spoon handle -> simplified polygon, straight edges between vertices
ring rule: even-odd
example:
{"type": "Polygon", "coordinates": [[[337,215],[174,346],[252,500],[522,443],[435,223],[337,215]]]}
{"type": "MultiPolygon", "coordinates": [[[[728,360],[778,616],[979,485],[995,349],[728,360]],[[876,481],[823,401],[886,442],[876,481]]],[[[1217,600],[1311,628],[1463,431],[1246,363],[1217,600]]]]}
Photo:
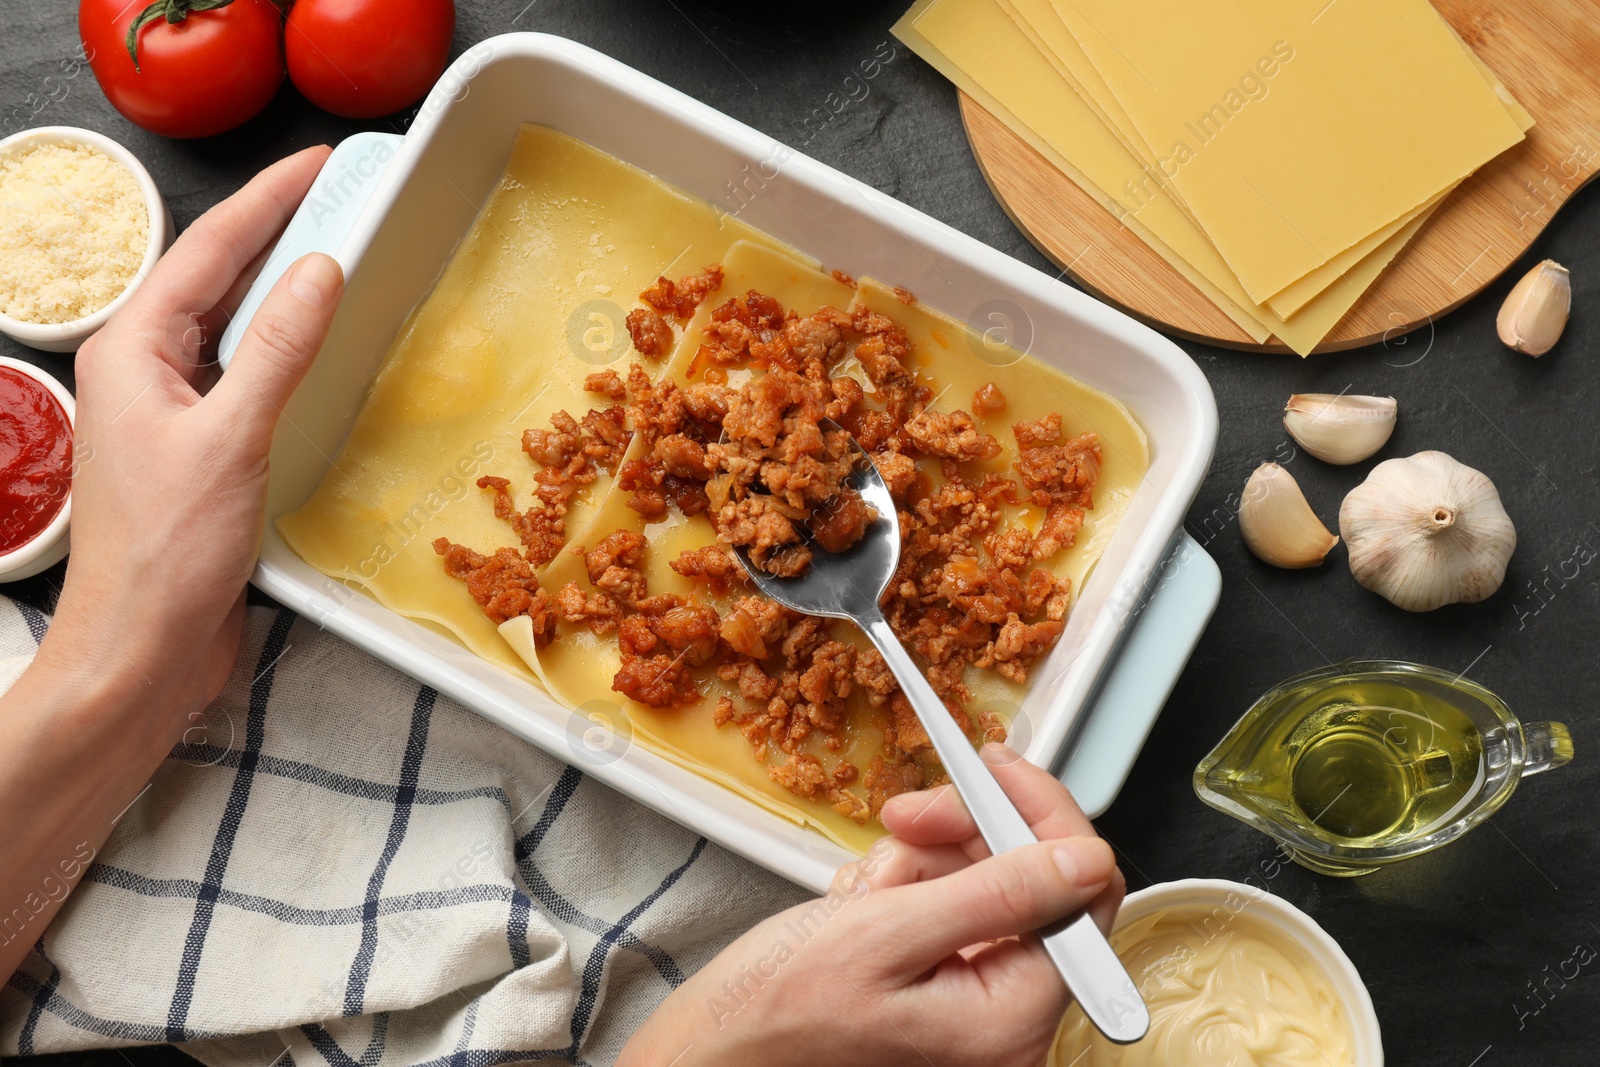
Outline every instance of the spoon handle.
{"type": "MultiPolygon", "coordinates": [[[[1037,842],[1034,834],[883,617],[877,613],[859,622],[884,658],[913,707],[945,769],[960,794],[993,854],[1037,842]]],[[[1127,1043],[1141,1039],[1149,1027],[1149,1014],[1125,967],[1086,911],[1038,932],[1050,957],[1089,1020],[1112,1042],[1127,1043]]]]}

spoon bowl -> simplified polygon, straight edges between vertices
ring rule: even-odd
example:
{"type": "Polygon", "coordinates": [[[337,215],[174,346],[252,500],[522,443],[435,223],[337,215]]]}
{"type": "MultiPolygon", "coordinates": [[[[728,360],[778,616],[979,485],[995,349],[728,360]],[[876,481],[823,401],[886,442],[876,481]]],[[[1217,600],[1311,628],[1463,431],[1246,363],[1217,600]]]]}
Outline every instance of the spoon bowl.
{"type": "MultiPolygon", "coordinates": [[[[857,465],[845,484],[857,491],[877,516],[857,542],[842,552],[830,552],[815,541],[805,525],[799,529],[814,558],[804,574],[790,578],[777,577],[752,565],[744,545],[734,548],[750,579],[762,593],[786,607],[806,614],[852,620],[874,613],[899,563],[901,541],[896,507],[886,483],[869,456],[852,436],[848,440],[857,465]]],[[[818,423],[826,431],[842,430],[831,418],[818,423]]]]}

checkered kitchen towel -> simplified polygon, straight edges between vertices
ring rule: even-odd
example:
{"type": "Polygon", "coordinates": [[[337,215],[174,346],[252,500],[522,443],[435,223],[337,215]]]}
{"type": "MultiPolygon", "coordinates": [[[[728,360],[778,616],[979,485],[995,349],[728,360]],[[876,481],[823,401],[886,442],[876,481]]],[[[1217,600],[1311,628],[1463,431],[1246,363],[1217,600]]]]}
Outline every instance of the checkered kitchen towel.
{"type": "MultiPolygon", "coordinates": [[[[801,891],[607,789],[285,610],[254,609],[229,685],[124,816],[52,926],[27,933],[36,949],[0,994],[0,1054],[22,1054],[173,1041],[214,1067],[410,1067],[482,1067],[528,1060],[610,1063],[633,1030],[677,984],[750,925],[804,898],[801,891]]],[[[15,681],[48,623],[38,612],[0,597],[0,689],[15,681]]]]}

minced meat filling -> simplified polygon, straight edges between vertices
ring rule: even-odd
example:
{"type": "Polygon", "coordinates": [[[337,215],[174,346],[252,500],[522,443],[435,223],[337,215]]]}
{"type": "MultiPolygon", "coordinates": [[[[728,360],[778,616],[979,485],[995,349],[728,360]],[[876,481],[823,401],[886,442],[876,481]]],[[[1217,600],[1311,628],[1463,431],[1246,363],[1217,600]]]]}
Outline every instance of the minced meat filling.
{"type": "MultiPolygon", "coordinates": [[[[803,317],[766,294],[750,290],[713,307],[683,384],[653,378],[639,365],[589,374],[583,387],[611,404],[577,418],[557,411],[548,429],[528,429],[522,447],[534,465],[532,506],[519,511],[509,478],[484,476],[495,510],[522,543],[485,556],[442,538],[434,543],[446,567],[496,624],[526,614],[543,648],[563,622],[616,638],[622,659],[611,688],[630,699],[664,711],[698,703],[715,680],[727,687],[711,714],[716,727],[739,730],[775,782],[865,825],[891,796],[945,780],[924,729],[879,653],[846,641],[845,624],[796,614],[754,593],[731,548],[743,547],[754,565],[774,574],[799,574],[810,564],[814,545],[837,553],[857,541],[877,515],[845,482],[855,467],[851,436],[871,455],[895,502],[902,540],[901,561],[881,604],[895,633],[922,661],[931,684],[968,738],[1002,740],[1005,726],[993,713],[969,714],[968,670],[990,670],[1018,684],[1062,633],[1073,590],[1047,563],[1073,544],[1092,502],[1101,454],[1095,435],[1065,436],[1059,414],[1012,427],[1018,458],[1009,475],[982,468],[1005,450],[974,418],[1004,411],[1007,399],[992,382],[975,391],[971,411],[937,409],[931,384],[913,369],[906,332],[879,311],[825,307],[803,317]],[[582,550],[588,587],[574,581],[553,592],[540,588],[536,573],[566,545],[565,517],[574,493],[605,470],[646,521],[706,514],[717,541],[681,552],[666,564],[695,586],[690,596],[650,592],[645,563],[652,548],[644,535],[619,529],[582,550]],[[857,701],[871,709],[883,746],[859,763],[845,757],[847,724],[857,701]],[[1016,504],[1043,512],[1036,531],[1005,519],[1016,504]],[[727,384],[733,370],[755,370],[738,387],[727,384]],[[643,441],[633,460],[621,461],[635,435],[643,441]],[[857,366],[866,384],[840,370],[857,366]]],[[[723,279],[715,264],[700,275],[651,285],[628,325],[640,356],[659,359],[674,343],[671,321],[684,322],[723,279]]]]}

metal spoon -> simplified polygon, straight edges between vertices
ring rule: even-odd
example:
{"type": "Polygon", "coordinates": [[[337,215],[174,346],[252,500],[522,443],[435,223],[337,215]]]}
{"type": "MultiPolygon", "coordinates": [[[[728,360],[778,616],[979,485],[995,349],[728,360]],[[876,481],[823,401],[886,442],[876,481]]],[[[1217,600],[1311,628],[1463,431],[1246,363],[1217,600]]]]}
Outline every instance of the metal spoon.
{"type": "MultiPolygon", "coordinates": [[[[852,436],[850,443],[857,456],[857,467],[848,482],[878,514],[860,541],[842,553],[831,553],[812,542],[813,559],[803,576],[780,579],[753,566],[744,547],[734,550],[755,585],[771,599],[798,612],[855,621],[881,653],[919,717],[940,760],[994,854],[1036,842],[1037,838],[942,703],[885,619],[878,602],[898,564],[901,541],[895,505],[880,473],[852,436]]],[[[1110,1040],[1124,1044],[1140,1040],[1149,1028],[1149,1012],[1123,965],[1087,912],[1038,932],[1047,951],[1089,1020],[1110,1040]]],[[[841,429],[831,420],[821,420],[823,429],[841,429]]]]}

